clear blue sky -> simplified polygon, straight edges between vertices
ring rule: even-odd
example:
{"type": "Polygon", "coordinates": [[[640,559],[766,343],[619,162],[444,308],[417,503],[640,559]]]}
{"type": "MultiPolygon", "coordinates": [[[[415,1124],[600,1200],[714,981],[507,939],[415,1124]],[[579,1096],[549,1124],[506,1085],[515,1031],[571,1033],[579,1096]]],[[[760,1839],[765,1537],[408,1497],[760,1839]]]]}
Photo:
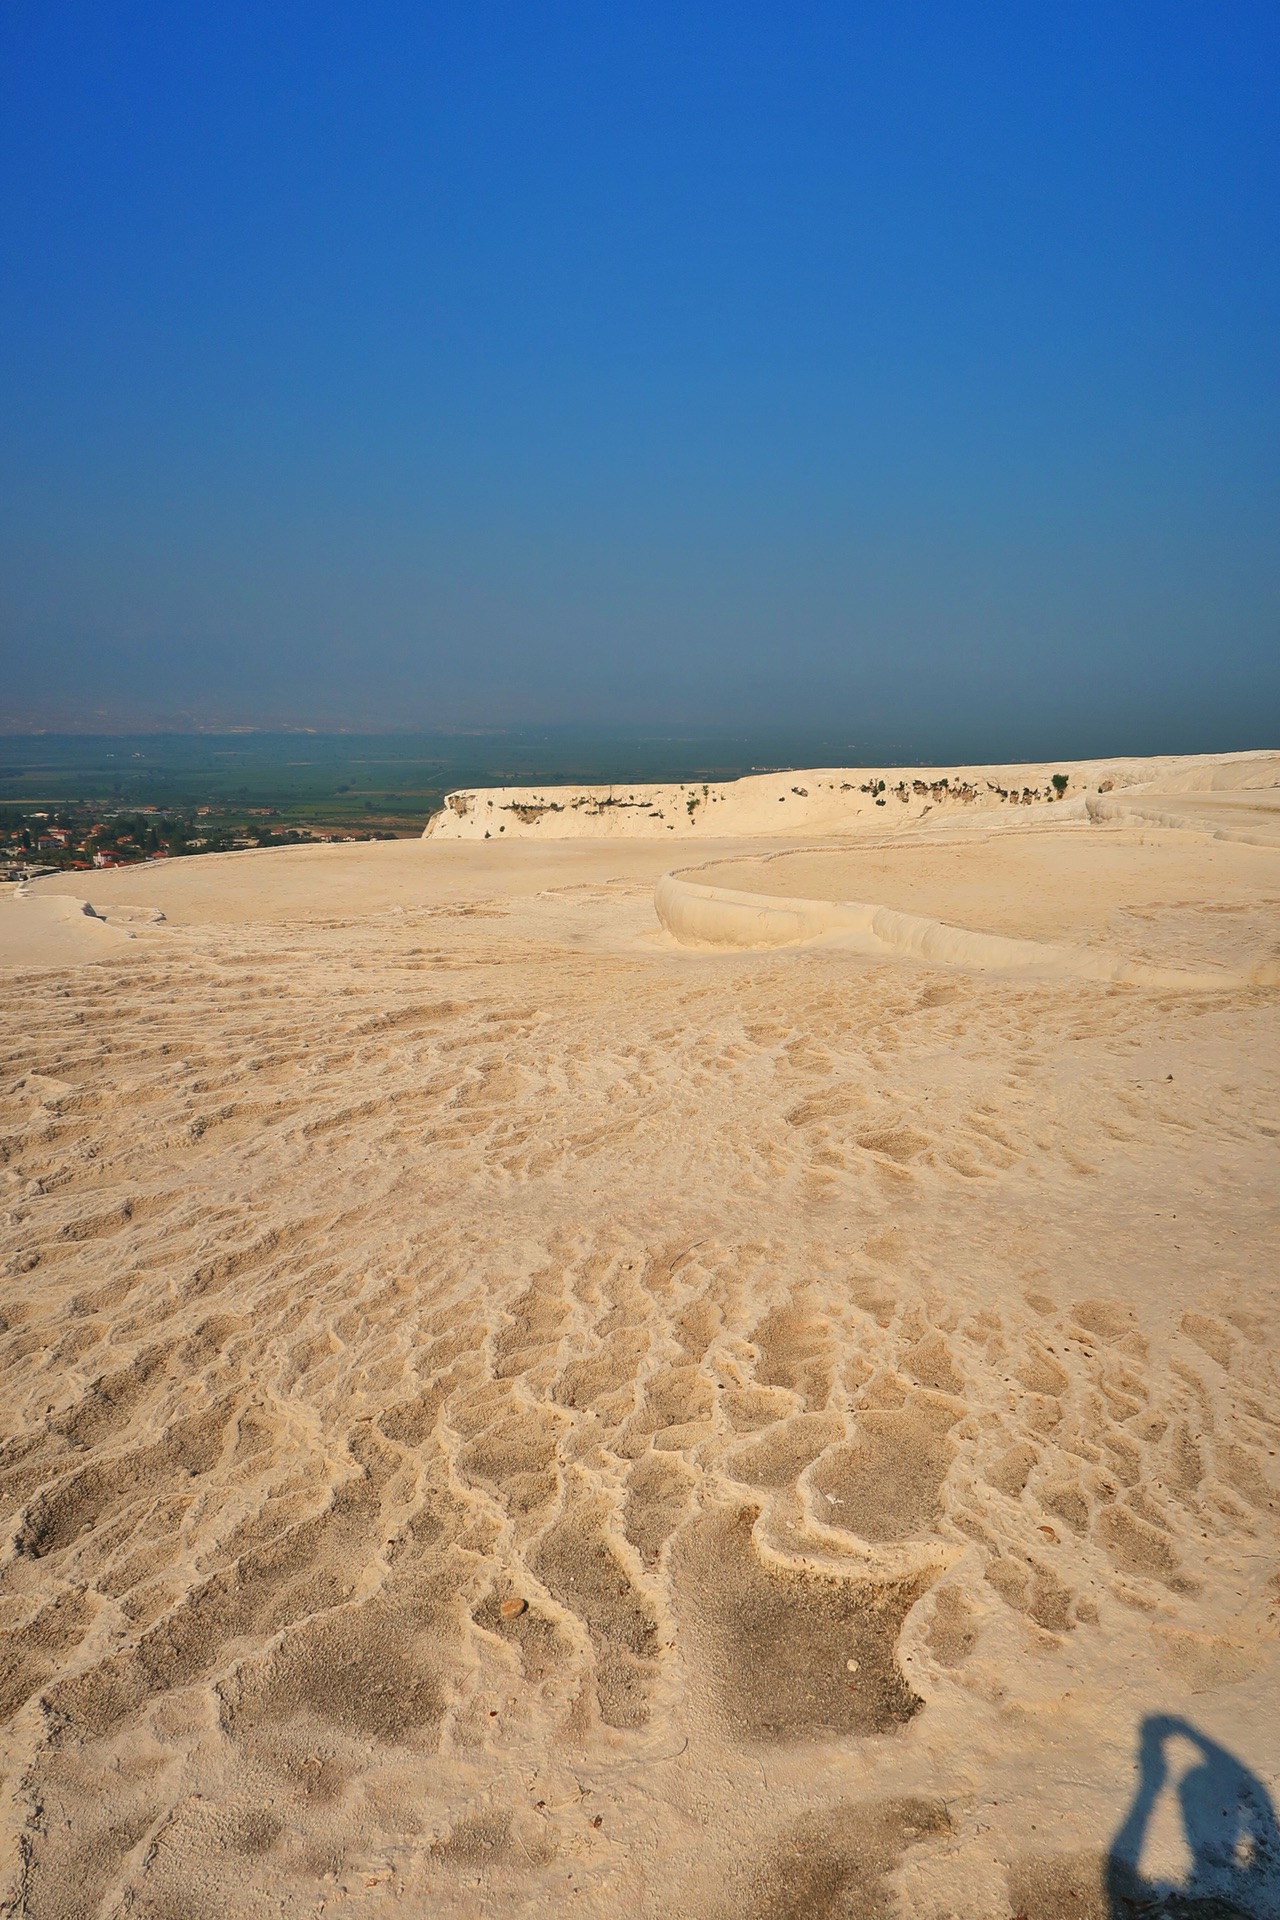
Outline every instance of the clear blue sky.
{"type": "Polygon", "coordinates": [[[1273,0],[1064,0],[511,3],[9,1],[0,14],[0,706],[27,722],[290,721],[388,725],[678,720],[947,732],[957,751],[1280,746],[1280,9],[1273,0]]]}

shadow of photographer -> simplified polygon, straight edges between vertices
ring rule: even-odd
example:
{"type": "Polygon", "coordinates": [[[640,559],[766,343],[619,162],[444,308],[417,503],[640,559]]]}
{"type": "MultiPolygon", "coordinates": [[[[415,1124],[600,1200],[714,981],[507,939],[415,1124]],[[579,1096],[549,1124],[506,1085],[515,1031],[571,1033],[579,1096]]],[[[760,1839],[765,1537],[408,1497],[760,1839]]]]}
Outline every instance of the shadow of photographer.
{"type": "Polygon", "coordinates": [[[1280,1913],[1280,1829],[1267,1789],[1241,1762],[1187,1721],[1172,1715],[1152,1715],[1142,1723],[1138,1752],[1139,1779],[1133,1802],[1112,1843],[1107,1862],[1105,1882],[1111,1920],[1155,1920],[1156,1915],[1188,1920],[1276,1920],[1280,1913]],[[1180,1884],[1144,1875],[1140,1863],[1160,1794],[1173,1783],[1168,1748],[1172,1739],[1187,1741],[1195,1751],[1195,1760],[1176,1782],[1176,1793],[1190,1865],[1180,1884]]]}

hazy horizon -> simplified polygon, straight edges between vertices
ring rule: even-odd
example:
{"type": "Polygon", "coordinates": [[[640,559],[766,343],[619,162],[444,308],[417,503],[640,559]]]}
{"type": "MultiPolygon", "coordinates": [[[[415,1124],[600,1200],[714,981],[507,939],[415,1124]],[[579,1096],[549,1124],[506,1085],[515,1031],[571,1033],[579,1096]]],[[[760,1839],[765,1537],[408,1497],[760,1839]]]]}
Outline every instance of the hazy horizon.
{"type": "Polygon", "coordinates": [[[229,758],[242,759],[264,776],[281,767],[386,757],[458,773],[461,783],[659,780],[713,777],[729,780],[751,771],[827,766],[959,766],[1267,752],[1273,744],[1255,737],[1203,745],[1194,737],[1134,740],[1116,726],[1073,738],[1070,731],[1041,727],[1008,733],[919,728],[913,733],[825,726],[698,726],[676,723],[636,723],[418,728],[332,727],[308,725],[173,726],[134,729],[42,728],[0,730],[0,799],[7,781],[39,767],[100,768],[116,758],[139,763],[137,771],[206,765],[229,758]]]}

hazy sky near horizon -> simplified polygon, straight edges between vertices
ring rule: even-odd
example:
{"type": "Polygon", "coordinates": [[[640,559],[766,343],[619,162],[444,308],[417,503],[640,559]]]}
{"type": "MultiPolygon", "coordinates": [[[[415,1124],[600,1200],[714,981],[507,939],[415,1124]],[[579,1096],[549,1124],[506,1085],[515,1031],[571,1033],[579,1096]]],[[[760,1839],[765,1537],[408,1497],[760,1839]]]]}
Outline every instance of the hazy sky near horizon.
{"type": "Polygon", "coordinates": [[[298,4],[10,0],[0,19],[0,705],[31,724],[320,722],[389,725],[670,720],[953,732],[957,752],[1023,739],[1049,752],[1280,745],[1280,18],[1273,0],[762,4],[747,0],[298,4]]]}

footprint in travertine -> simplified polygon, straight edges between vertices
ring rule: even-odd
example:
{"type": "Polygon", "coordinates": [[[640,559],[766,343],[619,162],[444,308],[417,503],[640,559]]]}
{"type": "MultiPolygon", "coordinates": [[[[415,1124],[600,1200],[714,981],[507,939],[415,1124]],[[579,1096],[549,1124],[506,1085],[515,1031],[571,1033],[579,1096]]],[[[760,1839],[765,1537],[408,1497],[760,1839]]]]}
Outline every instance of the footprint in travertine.
{"type": "Polygon", "coordinates": [[[490,1865],[508,1850],[511,1837],[511,1819],[508,1811],[500,1808],[486,1807],[453,1823],[446,1837],[434,1841],[430,1849],[433,1859],[444,1865],[472,1870],[490,1865]]]}
{"type": "Polygon", "coordinates": [[[422,1448],[432,1435],[440,1409],[457,1384],[452,1374],[447,1374],[418,1398],[395,1403],[379,1416],[377,1424],[380,1430],[390,1441],[409,1447],[422,1448]]]}
{"type": "Polygon", "coordinates": [[[855,1416],[853,1443],[828,1455],[811,1475],[820,1513],[825,1503],[829,1523],[874,1544],[917,1538],[933,1529],[941,1510],[941,1490],[955,1452],[947,1434],[961,1414],[956,1406],[923,1392],[898,1410],[865,1409],[855,1416]]]}
{"type": "Polygon", "coordinates": [[[173,1422],[163,1443],[137,1447],[114,1460],[93,1461],[33,1498],[16,1533],[15,1545],[19,1554],[38,1560],[69,1547],[86,1534],[103,1527],[136,1502],[172,1489],[180,1474],[196,1477],[208,1472],[221,1454],[226,1429],[235,1415],[231,1406],[227,1403],[185,1420],[173,1422]]]}
{"type": "Polygon", "coordinates": [[[1205,1314],[1188,1311],[1182,1314],[1179,1330],[1225,1371],[1232,1371],[1235,1344],[1229,1329],[1220,1322],[1205,1314]]]}
{"type": "Polygon", "coordinates": [[[614,1450],[625,1457],[638,1457],[652,1439],[655,1447],[678,1450],[710,1435],[715,1392],[696,1367],[688,1365],[661,1368],[646,1382],[644,1407],[629,1418],[614,1444],[614,1450]]]}
{"type": "Polygon", "coordinates": [[[431,1842],[430,1857],[432,1865],[464,1875],[469,1885],[478,1872],[509,1867],[523,1878],[531,1867],[546,1866],[555,1856],[555,1842],[541,1821],[525,1812],[522,1817],[501,1806],[483,1805],[452,1822],[446,1834],[431,1842]]]}
{"type": "Polygon", "coordinates": [[[1271,1483],[1263,1469],[1260,1456],[1252,1449],[1224,1440],[1214,1442],[1214,1457],[1220,1477],[1260,1513],[1275,1513],[1280,1510],[1280,1491],[1271,1483]]]}
{"type": "Polygon", "coordinates": [[[765,1857],[753,1867],[742,1896],[733,1907],[734,1920],[887,1920],[898,1906],[889,1881],[908,1849],[952,1830],[944,1802],[912,1798],[859,1805],[850,1803],[809,1812],[777,1835],[765,1857]]]}
{"type": "Polygon", "coordinates": [[[864,1150],[883,1156],[901,1165],[907,1164],[932,1144],[933,1137],[908,1124],[898,1123],[878,1126],[859,1131],[856,1136],[858,1145],[864,1150]]]}
{"type": "Polygon", "coordinates": [[[801,1415],[752,1444],[733,1453],[723,1463],[726,1471],[737,1481],[760,1488],[781,1488],[793,1485],[801,1472],[827,1448],[843,1436],[844,1422],[836,1416],[801,1415]]]}
{"type": "Polygon", "coordinates": [[[438,1589],[376,1596],[364,1602],[319,1614],[288,1631],[267,1658],[246,1664],[222,1689],[225,1716],[235,1737],[241,1737],[303,1719],[340,1734],[398,1743],[435,1735],[446,1705],[446,1672],[461,1636],[458,1600],[443,1582],[438,1589]]]}
{"type": "Polygon", "coordinates": [[[1090,1502],[1079,1481],[1073,1478],[1063,1478],[1046,1481],[1038,1490],[1039,1503],[1047,1513],[1064,1522],[1075,1534],[1083,1536],[1089,1525],[1091,1514],[1090,1502]]]}
{"type": "Polygon", "coordinates": [[[896,1296],[882,1280],[872,1275],[852,1274],[847,1283],[848,1295],[854,1304],[875,1320],[881,1328],[888,1328],[897,1306],[896,1296]]]}
{"type": "Polygon", "coordinates": [[[1138,1487],[1142,1475],[1143,1463],[1140,1448],[1129,1436],[1109,1426],[1104,1421],[1098,1421],[1095,1428],[1096,1437],[1103,1450],[1106,1469],[1122,1487],[1133,1489],[1138,1487]]]}
{"type": "MultiPolygon", "coordinates": [[[[1039,1458],[1036,1448],[1025,1442],[1007,1448],[988,1466],[985,1477],[988,1484],[1011,1499],[1017,1500],[1024,1490],[1039,1458]]],[[[1085,1502],[1084,1518],[1087,1522],[1088,1507],[1085,1502]]]]}
{"type": "Polygon", "coordinates": [[[1153,1629],[1160,1665],[1195,1692],[1205,1692],[1237,1684],[1258,1671],[1266,1656],[1263,1648],[1220,1636],[1165,1627],[1153,1629]]]}
{"type": "Polygon", "coordinates": [[[1121,1573],[1157,1581],[1177,1593],[1192,1594],[1200,1592],[1200,1583],[1183,1572],[1173,1541],[1167,1531],[1150,1523],[1119,1503],[1104,1505],[1094,1524],[1094,1536],[1121,1573]]]}
{"type": "Polygon", "coordinates": [[[72,1409],[50,1423],[50,1432],[60,1434],[76,1448],[90,1449],[127,1424],[146,1391],[161,1374],[173,1350],[171,1343],[146,1349],[125,1366],[96,1380],[72,1409]]]}
{"type": "Polygon", "coordinates": [[[1071,1609],[1075,1596],[1059,1579],[1047,1564],[1029,1555],[1022,1558],[1004,1555],[988,1560],[986,1580],[1014,1610],[1021,1613],[1049,1632],[1060,1633],[1071,1631],[1075,1624],[1071,1609]]]}
{"type": "Polygon", "coordinates": [[[1147,1344],[1138,1329],[1136,1318],[1131,1308],[1118,1301],[1090,1298],[1075,1303],[1071,1311],[1077,1325],[1104,1343],[1119,1345],[1139,1358],[1146,1358],[1147,1344]]]}
{"type": "Polygon", "coordinates": [[[515,1411],[482,1431],[460,1451],[456,1465],[463,1476],[487,1486],[514,1516],[540,1511],[554,1497],[559,1487],[554,1467],[559,1426],[550,1410],[540,1408],[515,1411]]]}
{"type": "Polygon", "coordinates": [[[1069,1375],[1050,1353],[1033,1341],[1028,1341],[1017,1374],[1018,1379],[1031,1393],[1041,1396],[1062,1396],[1069,1384],[1069,1375]]]}
{"type": "Polygon", "coordinates": [[[630,1472],[623,1512],[623,1527],[627,1537],[639,1552],[646,1568],[653,1569],[666,1543],[684,1519],[689,1509],[694,1476],[675,1454],[668,1452],[643,1454],[630,1472]]]}
{"type": "Polygon", "coordinates": [[[755,1378],[763,1385],[781,1386],[799,1395],[813,1412],[823,1408],[831,1392],[836,1355],[835,1345],[827,1319],[799,1298],[773,1310],[759,1325],[752,1336],[759,1352],[755,1378]]]}
{"type": "Polygon", "coordinates": [[[963,1382],[957,1371],[952,1351],[943,1335],[935,1330],[926,1334],[904,1353],[902,1363],[906,1371],[923,1386],[934,1388],[946,1393],[957,1394],[963,1392],[963,1382]]]}
{"type": "Polygon", "coordinates": [[[674,1318],[672,1324],[673,1333],[692,1361],[699,1361],[706,1352],[723,1324],[723,1316],[718,1304],[705,1296],[701,1296],[690,1301],[674,1318]]]}
{"type": "Polygon", "coordinates": [[[934,1599],[930,1622],[926,1635],[926,1644],[929,1652],[939,1665],[951,1669],[959,1667],[977,1646],[978,1634],[974,1609],[962,1589],[954,1584],[938,1588],[934,1599]]]}
{"type": "Polygon", "coordinates": [[[657,1627],[654,1614],[634,1585],[608,1531],[605,1505],[574,1485],[565,1512],[540,1543],[532,1562],[534,1572],[559,1602],[582,1622],[594,1653],[596,1695],[601,1720],[617,1728],[638,1728],[648,1720],[650,1687],[656,1671],[657,1627]]]}
{"type": "Polygon", "coordinates": [[[500,1379],[514,1377],[554,1358],[561,1335],[569,1319],[570,1307],[558,1285],[547,1282],[543,1286],[533,1285],[511,1306],[508,1320],[499,1331],[494,1342],[494,1377],[500,1379]]]}
{"type": "Polygon", "coordinates": [[[908,1720],[921,1704],[896,1665],[895,1648],[905,1615],[939,1574],[935,1566],[895,1580],[815,1570],[763,1557],[754,1540],[757,1505],[705,1513],[678,1538],[673,1549],[678,1611],[696,1685],[706,1690],[712,1709],[732,1737],[749,1742],[774,1742],[887,1732],[908,1720]]]}
{"type": "Polygon", "coordinates": [[[1165,1475],[1168,1485],[1185,1500],[1191,1503],[1204,1478],[1204,1464],[1199,1448],[1186,1419],[1176,1422],[1170,1429],[1165,1451],[1165,1475]]]}
{"type": "Polygon", "coordinates": [[[787,1391],[777,1387],[749,1387],[729,1388],[721,1397],[721,1409],[731,1426],[740,1433],[757,1431],[782,1419],[791,1411],[793,1403],[787,1391]]]}
{"type": "Polygon", "coordinates": [[[646,1329],[620,1328],[609,1333],[595,1353],[570,1362],[564,1367],[554,1390],[554,1397],[563,1407],[594,1412],[604,1419],[621,1419],[632,1409],[633,1384],[642,1359],[649,1346],[650,1335],[646,1329]]]}
{"type": "Polygon", "coordinates": [[[0,1722],[6,1721],[58,1671],[67,1656],[82,1642],[92,1625],[97,1610],[87,1594],[63,1593],[42,1609],[23,1627],[8,1631],[4,1637],[4,1663],[0,1670],[0,1722]]]}

